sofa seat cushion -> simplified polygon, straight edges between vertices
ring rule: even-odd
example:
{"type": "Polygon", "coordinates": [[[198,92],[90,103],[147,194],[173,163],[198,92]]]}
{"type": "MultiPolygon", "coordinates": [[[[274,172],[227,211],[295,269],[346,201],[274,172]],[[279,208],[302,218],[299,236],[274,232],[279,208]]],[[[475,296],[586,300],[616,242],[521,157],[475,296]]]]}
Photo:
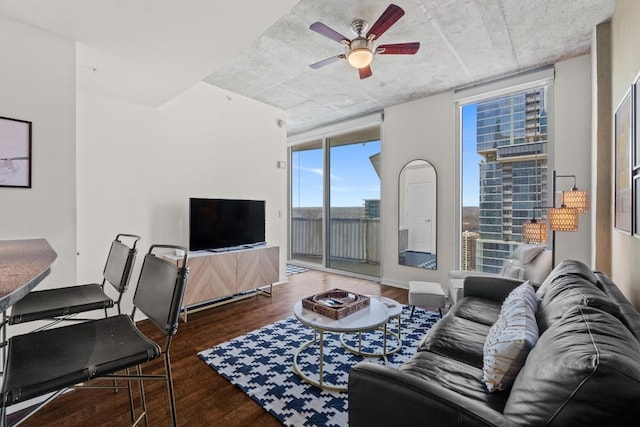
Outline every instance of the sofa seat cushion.
{"type": "Polygon", "coordinates": [[[537,344],[530,353],[524,366],[513,384],[504,412],[505,416],[522,425],[551,425],[555,426],[576,425],[636,425],[640,413],[640,344],[618,319],[608,313],[593,307],[573,306],[560,321],[553,324],[540,338],[537,344]]]}
{"type": "Polygon", "coordinates": [[[490,326],[496,322],[500,313],[501,308],[501,304],[495,301],[483,298],[472,296],[468,296],[461,300],[460,303],[452,307],[447,316],[455,316],[475,322],[490,326]]]}
{"type": "MultiPolygon", "coordinates": [[[[494,393],[487,393],[482,380],[482,370],[480,369],[444,356],[427,351],[419,352],[401,366],[399,370],[430,382],[436,383],[456,393],[472,399],[497,411],[502,413],[509,394],[502,392],[494,393]]],[[[428,413],[424,413],[425,423],[428,419],[428,413]]]]}
{"type": "Polygon", "coordinates": [[[475,322],[455,316],[447,315],[432,327],[418,347],[418,352],[429,351],[470,365],[476,368],[481,369],[483,365],[483,351],[484,345],[490,326],[475,322]]]}
{"type": "Polygon", "coordinates": [[[541,335],[548,328],[563,317],[567,311],[576,305],[580,305],[596,307],[620,318],[620,310],[618,305],[601,290],[589,281],[579,276],[567,275],[563,276],[559,276],[549,283],[539,304],[536,316],[541,335]]]}

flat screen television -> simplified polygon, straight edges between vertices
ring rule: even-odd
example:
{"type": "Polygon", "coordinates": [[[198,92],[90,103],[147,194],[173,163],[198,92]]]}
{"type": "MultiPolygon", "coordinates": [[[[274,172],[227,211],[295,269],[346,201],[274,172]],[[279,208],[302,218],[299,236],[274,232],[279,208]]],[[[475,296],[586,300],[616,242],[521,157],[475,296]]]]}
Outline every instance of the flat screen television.
{"type": "Polygon", "coordinates": [[[243,246],[260,244],[265,242],[265,200],[212,199],[198,198],[190,198],[189,215],[189,247],[190,251],[205,250],[221,250],[243,246]]]}

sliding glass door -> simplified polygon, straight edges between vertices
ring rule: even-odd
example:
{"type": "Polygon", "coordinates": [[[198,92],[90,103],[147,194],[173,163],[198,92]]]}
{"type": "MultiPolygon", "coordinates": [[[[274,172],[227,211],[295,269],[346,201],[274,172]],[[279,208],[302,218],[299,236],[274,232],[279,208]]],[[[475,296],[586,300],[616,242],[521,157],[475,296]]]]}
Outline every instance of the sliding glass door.
{"type": "Polygon", "coordinates": [[[378,167],[381,146],[379,127],[372,128],[332,136],[292,146],[291,153],[290,199],[291,203],[291,259],[366,276],[380,277],[380,180],[378,167]]]}
{"type": "Polygon", "coordinates": [[[379,130],[375,129],[328,138],[329,160],[329,199],[327,241],[328,267],[374,277],[380,277],[380,179],[377,168],[380,152],[379,130]]]}
{"type": "Polygon", "coordinates": [[[291,258],[302,262],[322,265],[324,244],[323,233],[323,221],[324,211],[323,206],[324,190],[323,168],[324,161],[323,140],[318,140],[294,147],[291,151],[291,174],[290,199],[291,207],[290,211],[291,219],[291,258]]]}

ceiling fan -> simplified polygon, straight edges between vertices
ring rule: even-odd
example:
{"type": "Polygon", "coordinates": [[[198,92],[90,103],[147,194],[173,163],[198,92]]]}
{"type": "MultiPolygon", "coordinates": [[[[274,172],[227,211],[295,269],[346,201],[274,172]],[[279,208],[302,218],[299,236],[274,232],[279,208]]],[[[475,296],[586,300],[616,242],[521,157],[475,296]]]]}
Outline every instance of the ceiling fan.
{"type": "Polygon", "coordinates": [[[380,45],[376,48],[374,42],[405,14],[404,10],[397,5],[391,4],[388,7],[367,32],[368,25],[367,21],[359,19],[352,21],[351,28],[357,37],[350,39],[318,21],[311,25],[310,29],[340,43],[345,46],[345,53],[333,56],[310,65],[314,70],[342,59],[347,59],[350,65],[359,70],[360,79],[365,79],[372,75],[370,64],[375,54],[402,54],[411,55],[416,53],[420,46],[419,42],[380,45]]]}

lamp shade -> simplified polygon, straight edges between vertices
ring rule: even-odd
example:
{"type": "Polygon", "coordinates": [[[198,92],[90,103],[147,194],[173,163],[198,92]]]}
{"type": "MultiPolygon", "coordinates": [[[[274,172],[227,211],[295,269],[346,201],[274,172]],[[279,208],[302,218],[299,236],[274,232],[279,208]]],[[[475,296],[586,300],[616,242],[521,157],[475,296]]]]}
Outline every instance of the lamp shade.
{"type": "Polygon", "coordinates": [[[562,194],[562,204],[569,208],[573,208],[577,209],[578,213],[586,213],[589,208],[589,192],[575,188],[570,191],[564,191],[562,194]]]}
{"type": "Polygon", "coordinates": [[[539,244],[546,243],[547,239],[547,226],[546,222],[542,221],[537,221],[536,219],[532,219],[532,221],[522,224],[522,230],[523,238],[526,243],[539,244]]]}
{"type": "Polygon", "coordinates": [[[559,208],[550,208],[549,211],[550,228],[554,231],[578,231],[578,212],[576,208],[569,208],[564,205],[559,208]]]}

